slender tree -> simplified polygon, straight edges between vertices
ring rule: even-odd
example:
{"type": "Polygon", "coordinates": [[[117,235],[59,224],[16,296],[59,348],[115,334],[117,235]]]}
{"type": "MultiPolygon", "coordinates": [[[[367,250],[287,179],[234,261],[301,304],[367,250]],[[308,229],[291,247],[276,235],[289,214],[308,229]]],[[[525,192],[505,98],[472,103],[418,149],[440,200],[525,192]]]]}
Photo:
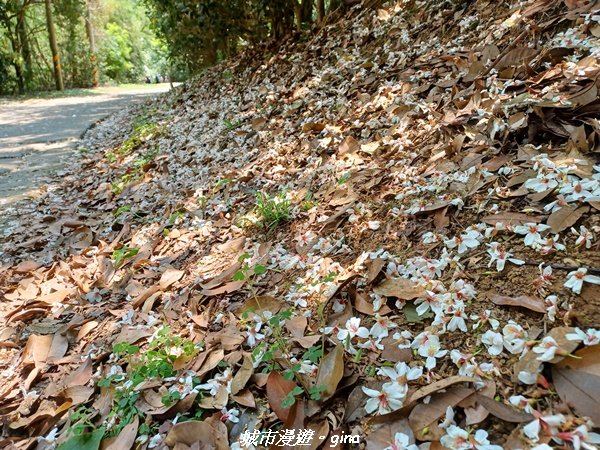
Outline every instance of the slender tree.
{"type": "Polygon", "coordinates": [[[88,38],[90,51],[91,77],[92,86],[96,88],[99,84],[99,73],[97,55],[97,49],[95,37],[95,32],[93,23],[92,19],[91,6],[92,0],[86,0],[86,15],[85,19],[86,29],[86,33],[88,38]]]}
{"type": "Polygon", "coordinates": [[[51,47],[53,64],[54,74],[56,89],[60,91],[64,90],[64,86],[61,67],[55,30],[52,9],[52,0],[45,0],[46,18],[50,47],[51,47]]]}
{"type": "Polygon", "coordinates": [[[318,25],[322,25],[325,15],[325,0],[316,0],[317,19],[317,23],[318,25]]]}
{"type": "Polygon", "coordinates": [[[29,41],[29,37],[26,16],[27,9],[30,3],[30,0],[24,0],[17,14],[17,28],[19,43],[21,54],[24,64],[24,77],[25,87],[27,90],[31,89],[33,80],[33,67],[31,47],[29,41]]]}

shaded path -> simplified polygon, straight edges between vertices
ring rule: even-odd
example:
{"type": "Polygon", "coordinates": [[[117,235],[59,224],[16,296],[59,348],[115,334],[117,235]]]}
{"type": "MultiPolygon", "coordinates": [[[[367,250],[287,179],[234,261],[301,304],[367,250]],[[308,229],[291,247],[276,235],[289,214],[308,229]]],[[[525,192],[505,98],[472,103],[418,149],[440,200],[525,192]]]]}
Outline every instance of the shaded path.
{"type": "Polygon", "coordinates": [[[91,95],[45,99],[37,99],[9,101],[0,101],[0,210],[4,206],[34,194],[48,176],[60,174],[60,169],[64,166],[63,162],[73,154],[75,143],[88,127],[104,117],[130,104],[169,90],[169,84],[160,84],[125,90],[121,88],[103,88],[92,91],[91,95]]]}

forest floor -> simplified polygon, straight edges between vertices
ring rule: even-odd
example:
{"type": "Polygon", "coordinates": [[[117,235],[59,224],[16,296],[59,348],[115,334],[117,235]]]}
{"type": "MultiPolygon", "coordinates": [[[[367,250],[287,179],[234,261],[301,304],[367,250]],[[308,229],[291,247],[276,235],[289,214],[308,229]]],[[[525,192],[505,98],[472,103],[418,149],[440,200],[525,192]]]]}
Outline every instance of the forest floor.
{"type": "Polygon", "coordinates": [[[87,129],[98,121],[130,104],[167,91],[171,88],[167,82],[163,84],[130,85],[83,90],[81,89],[14,99],[4,98],[0,99],[0,205],[5,205],[36,194],[44,181],[60,172],[65,166],[65,161],[71,157],[79,138],[87,129]]]}
{"type": "Polygon", "coordinates": [[[600,441],[600,120],[600,13],[597,2],[582,0],[467,1],[400,0],[357,5],[319,30],[273,48],[253,48],[156,99],[119,110],[86,133],[65,173],[36,199],[8,206],[0,249],[0,448],[80,450],[343,448],[375,450],[596,449],[600,441]]]}

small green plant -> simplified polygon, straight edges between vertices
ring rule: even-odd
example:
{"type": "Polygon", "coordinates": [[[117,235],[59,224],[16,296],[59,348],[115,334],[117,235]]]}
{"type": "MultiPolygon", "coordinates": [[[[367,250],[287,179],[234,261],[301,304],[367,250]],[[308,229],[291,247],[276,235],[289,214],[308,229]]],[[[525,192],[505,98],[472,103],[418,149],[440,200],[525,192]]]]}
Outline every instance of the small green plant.
{"type": "Polygon", "coordinates": [[[117,161],[117,157],[115,153],[112,151],[110,151],[105,154],[105,156],[107,161],[111,164],[115,163],[117,161]]]}
{"type": "Polygon", "coordinates": [[[232,120],[225,118],[224,123],[226,127],[229,131],[235,130],[243,125],[243,121],[242,121],[238,119],[232,120]]]}
{"type": "Polygon", "coordinates": [[[229,69],[227,69],[222,72],[222,76],[224,81],[231,81],[233,78],[233,72],[229,69]]]}
{"type": "Polygon", "coordinates": [[[256,206],[258,214],[261,218],[262,224],[266,229],[274,229],[281,223],[288,221],[291,217],[291,203],[284,192],[280,192],[276,196],[272,197],[265,193],[257,192],[256,206]]]}
{"type": "MultiPolygon", "coordinates": [[[[124,342],[115,344],[113,348],[114,355],[127,361],[128,365],[128,373],[116,373],[108,376],[98,381],[98,386],[105,388],[114,387],[114,403],[108,418],[115,420],[116,426],[110,430],[110,435],[117,435],[125,425],[131,422],[136,415],[142,415],[135,405],[140,395],[140,391],[135,389],[138,385],[147,380],[161,380],[176,376],[178,372],[172,365],[180,358],[192,358],[201,346],[195,344],[190,340],[171,334],[169,328],[163,327],[149,344],[147,348],[143,350],[138,346],[124,342]]],[[[181,397],[178,391],[170,391],[160,399],[165,406],[170,406],[178,401],[181,397]]],[[[195,385],[200,384],[200,380],[195,378],[192,380],[195,385]]]]}
{"type": "Polygon", "coordinates": [[[115,152],[116,154],[127,155],[139,147],[145,142],[164,134],[165,130],[164,127],[152,122],[142,122],[134,128],[133,132],[129,138],[127,138],[115,152]]]}
{"type": "Polygon", "coordinates": [[[254,278],[267,272],[267,268],[263,265],[259,264],[252,266],[246,261],[251,258],[248,253],[244,253],[237,259],[242,265],[239,270],[234,273],[233,278],[232,276],[233,281],[246,281],[248,285],[253,297],[257,297],[254,288],[254,278]]]}
{"type": "Polygon", "coordinates": [[[350,173],[348,172],[344,174],[343,174],[337,182],[338,187],[339,186],[347,182],[350,178],[350,173]]]}
{"type": "Polygon", "coordinates": [[[137,158],[134,162],[134,166],[141,169],[148,164],[151,163],[158,154],[159,153],[158,149],[155,149],[137,158]]]}
{"type": "Polygon", "coordinates": [[[112,254],[111,258],[115,267],[119,267],[123,264],[126,259],[133,257],[139,252],[139,249],[135,247],[131,248],[127,246],[124,246],[119,249],[114,250],[112,254]]]}
{"type": "Polygon", "coordinates": [[[67,437],[65,441],[57,447],[57,450],[71,450],[81,448],[98,448],[101,441],[106,433],[106,429],[104,426],[96,427],[91,420],[95,413],[85,406],[81,406],[69,415],[69,427],[67,431],[67,437]]]}
{"type": "Polygon", "coordinates": [[[79,153],[83,156],[84,156],[90,153],[90,151],[89,149],[85,147],[81,147],[80,149],[79,147],[79,153]]]}

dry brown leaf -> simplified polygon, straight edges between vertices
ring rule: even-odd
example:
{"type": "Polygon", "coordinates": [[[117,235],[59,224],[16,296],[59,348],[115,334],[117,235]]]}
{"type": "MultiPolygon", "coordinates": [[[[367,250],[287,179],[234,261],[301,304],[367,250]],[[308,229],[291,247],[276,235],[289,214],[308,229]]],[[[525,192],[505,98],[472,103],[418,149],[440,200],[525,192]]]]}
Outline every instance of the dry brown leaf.
{"type": "Polygon", "coordinates": [[[497,401],[490,397],[477,393],[475,397],[478,403],[484,407],[490,413],[496,417],[507,422],[518,423],[528,422],[534,420],[534,417],[530,414],[519,411],[503,403],[497,401]]]}
{"type": "Polygon", "coordinates": [[[239,281],[232,281],[225,284],[219,287],[211,289],[204,289],[200,292],[206,296],[212,296],[224,294],[228,294],[236,291],[243,287],[246,282],[244,279],[239,281]]]}
{"type": "Polygon", "coordinates": [[[64,381],[64,385],[68,387],[77,386],[82,386],[88,383],[91,378],[93,371],[93,364],[92,360],[89,356],[82,365],[65,377],[64,381]]]}
{"type": "Polygon", "coordinates": [[[408,419],[411,428],[419,440],[438,440],[445,432],[438,427],[437,422],[446,414],[447,406],[455,406],[474,392],[474,388],[467,388],[459,386],[454,386],[444,392],[434,394],[428,404],[420,403],[415,406],[411,412],[408,419]]]}
{"type": "Polygon", "coordinates": [[[524,295],[516,297],[504,296],[496,294],[492,294],[489,298],[490,298],[491,302],[497,305],[510,306],[523,307],[533,311],[546,314],[546,309],[544,301],[540,298],[524,295]]]}
{"type": "Polygon", "coordinates": [[[553,233],[558,233],[574,225],[582,216],[584,214],[589,211],[589,206],[579,206],[581,207],[567,205],[554,212],[548,217],[547,224],[550,226],[553,233]]]}
{"type": "Polygon", "coordinates": [[[407,419],[400,420],[384,424],[370,432],[366,437],[366,445],[367,450],[379,450],[390,447],[394,448],[395,442],[395,433],[403,433],[409,436],[410,440],[410,443],[415,443],[414,438],[413,431],[407,419]]]}
{"type": "Polygon", "coordinates": [[[161,275],[159,282],[159,286],[160,290],[164,290],[182,278],[185,272],[186,271],[169,268],[161,275]]]}
{"type": "Polygon", "coordinates": [[[229,446],[225,436],[224,440],[222,434],[209,423],[205,421],[202,422],[193,420],[187,422],[178,423],[171,428],[165,439],[165,444],[172,447],[179,443],[190,446],[197,442],[205,444],[211,445],[217,450],[228,450],[229,446]]]}
{"type": "Polygon", "coordinates": [[[573,354],[580,359],[566,358],[557,364],[552,368],[553,382],[557,392],[562,400],[579,414],[591,418],[594,423],[600,423],[600,345],[596,345],[584,348],[573,354]]]}
{"type": "Polygon", "coordinates": [[[111,439],[109,445],[102,445],[102,450],[129,450],[134,447],[135,439],[137,435],[139,423],[139,417],[136,415],[131,423],[125,426],[121,431],[117,437],[111,439]]]}
{"type": "Polygon", "coordinates": [[[482,221],[487,224],[494,225],[497,223],[503,223],[506,225],[510,225],[514,226],[532,222],[535,223],[540,223],[542,219],[540,217],[530,216],[526,214],[522,213],[504,212],[499,212],[501,213],[486,216],[482,218],[482,221]]]}
{"type": "Polygon", "coordinates": [[[214,369],[223,359],[225,354],[223,349],[219,349],[211,352],[205,360],[201,368],[197,372],[196,377],[200,378],[207,373],[214,369]]]}
{"type": "Polygon", "coordinates": [[[31,335],[28,340],[23,352],[22,360],[24,366],[35,364],[36,367],[41,368],[46,361],[49,352],[52,344],[53,339],[53,335],[31,335]]]}
{"type": "Polygon", "coordinates": [[[316,384],[317,387],[322,386],[326,387],[321,396],[321,401],[324,401],[331,397],[335,392],[338,385],[344,374],[344,350],[343,345],[339,344],[321,359],[316,384]]]}
{"type": "MultiPolygon", "coordinates": [[[[532,351],[530,351],[521,357],[514,366],[512,382],[518,382],[519,373],[524,372],[531,374],[538,374],[538,368],[544,363],[536,358],[540,355],[532,351]]],[[[567,353],[573,352],[578,346],[577,342],[567,339],[566,335],[574,332],[574,328],[568,327],[554,327],[547,335],[555,340],[560,349],[567,353]]],[[[565,355],[558,355],[549,363],[555,364],[565,358],[565,355]]]]}
{"type": "Polygon", "coordinates": [[[292,380],[287,380],[280,374],[276,372],[272,372],[268,375],[266,387],[267,398],[270,406],[280,420],[285,422],[289,414],[290,408],[285,408],[281,405],[286,396],[297,386],[292,380]]]}
{"type": "Polygon", "coordinates": [[[234,395],[238,394],[246,385],[246,384],[252,375],[254,371],[253,365],[252,358],[249,354],[244,354],[242,366],[238,370],[232,380],[231,387],[231,394],[234,395]]]}
{"type": "Polygon", "coordinates": [[[404,300],[411,300],[425,295],[426,291],[422,286],[410,280],[400,277],[395,278],[391,278],[384,281],[384,282],[373,288],[373,292],[378,295],[389,297],[395,297],[404,300]]]}

